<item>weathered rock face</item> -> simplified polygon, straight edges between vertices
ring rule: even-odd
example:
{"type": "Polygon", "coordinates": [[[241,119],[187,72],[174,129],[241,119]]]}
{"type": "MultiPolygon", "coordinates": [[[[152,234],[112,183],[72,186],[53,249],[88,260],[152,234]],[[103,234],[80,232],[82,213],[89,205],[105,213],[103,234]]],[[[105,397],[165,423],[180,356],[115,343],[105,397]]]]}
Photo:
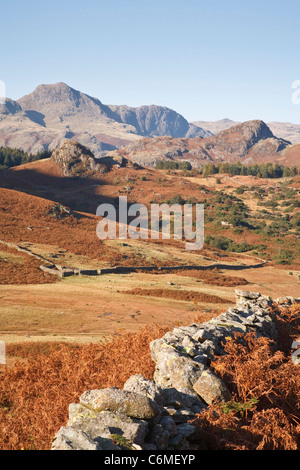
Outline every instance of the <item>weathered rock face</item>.
{"type": "MultiPolygon", "coordinates": [[[[230,401],[231,397],[227,387],[210,369],[211,360],[216,356],[224,354],[224,342],[233,337],[235,332],[253,332],[258,337],[264,336],[276,341],[277,332],[270,314],[271,299],[258,293],[236,290],[236,305],[220,315],[202,324],[192,324],[186,327],[175,328],[161,338],[151,342],[150,347],[151,354],[156,366],[153,380],[149,380],[138,374],[129,378],[122,390],[112,387],[107,389],[86,391],[81,397],[79,404],[71,404],[69,408],[69,422],[55,435],[52,450],[110,450],[131,449],[158,450],[188,450],[197,436],[196,428],[189,421],[213,402],[230,401]]],[[[286,301],[289,305],[296,300],[288,297],[286,301]]]]}
{"type": "MultiPolygon", "coordinates": [[[[149,431],[147,422],[142,419],[135,419],[120,413],[109,411],[94,412],[89,410],[84,406],[80,404],[71,404],[69,408],[69,420],[66,426],[60,429],[54,440],[53,445],[57,451],[60,445],[61,439],[65,434],[67,430],[74,430],[81,432],[96,444],[99,450],[118,450],[128,446],[134,446],[138,449],[144,445],[146,437],[149,431]]],[[[73,444],[71,441],[69,450],[72,450],[73,444]]],[[[86,450],[84,448],[79,450],[86,450]]]]}
{"type": "Polygon", "coordinates": [[[62,204],[56,203],[57,204],[53,204],[47,212],[47,215],[49,215],[56,219],[63,219],[74,215],[70,209],[62,204]]]}
{"type": "Polygon", "coordinates": [[[107,171],[107,166],[102,163],[97,162],[92,152],[88,149],[77,142],[69,140],[65,140],[61,146],[54,150],[51,157],[56,164],[58,164],[64,175],[68,177],[77,176],[83,177],[88,175],[97,173],[101,174],[107,171]]]}
{"type": "Polygon", "coordinates": [[[194,124],[189,124],[185,118],[175,111],[166,107],[154,105],[142,106],[135,108],[127,106],[116,106],[110,106],[110,108],[114,114],[115,119],[120,122],[133,126],[141,136],[161,136],[184,137],[207,137],[211,135],[211,133],[204,130],[194,124]]]}
{"type": "Polygon", "coordinates": [[[84,432],[73,427],[62,427],[57,434],[54,442],[53,443],[52,450],[101,450],[96,442],[84,432]]]}

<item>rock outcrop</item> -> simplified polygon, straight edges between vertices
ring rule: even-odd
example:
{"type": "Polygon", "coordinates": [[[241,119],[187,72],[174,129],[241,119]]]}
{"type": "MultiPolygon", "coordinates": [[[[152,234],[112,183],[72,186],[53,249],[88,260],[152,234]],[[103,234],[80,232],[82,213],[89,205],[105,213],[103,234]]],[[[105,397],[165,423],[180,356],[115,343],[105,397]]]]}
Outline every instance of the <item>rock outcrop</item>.
{"type": "Polygon", "coordinates": [[[79,143],[72,140],[65,140],[57,149],[52,152],[51,158],[60,168],[64,176],[71,177],[77,177],[94,176],[105,173],[113,163],[116,164],[121,165],[123,160],[121,157],[118,161],[110,159],[105,159],[97,160],[90,150],[79,143]]]}
{"type": "MultiPolygon", "coordinates": [[[[80,402],[71,404],[69,408],[69,421],[57,433],[53,441],[52,450],[119,450],[123,449],[150,450],[188,450],[198,437],[196,427],[189,422],[197,414],[215,402],[230,401],[230,394],[225,384],[210,369],[211,360],[218,355],[225,354],[224,343],[234,336],[235,332],[245,333],[252,332],[258,337],[263,336],[276,341],[277,333],[274,322],[270,314],[271,299],[258,293],[236,290],[236,305],[220,315],[202,324],[192,324],[188,326],[175,328],[150,344],[151,355],[156,365],[153,380],[148,380],[139,374],[130,377],[124,385],[123,390],[114,388],[85,391],[80,398],[80,402]]],[[[284,301],[290,304],[296,300],[288,298],[284,301]]]]}

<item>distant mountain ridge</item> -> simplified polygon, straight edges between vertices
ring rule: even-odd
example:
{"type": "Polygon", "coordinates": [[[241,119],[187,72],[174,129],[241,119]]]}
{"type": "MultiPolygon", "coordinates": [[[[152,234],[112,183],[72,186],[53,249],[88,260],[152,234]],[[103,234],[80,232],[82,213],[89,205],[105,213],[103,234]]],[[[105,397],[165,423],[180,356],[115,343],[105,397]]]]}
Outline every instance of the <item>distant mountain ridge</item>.
{"type": "MultiPolygon", "coordinates": [[[[267,123],[268,126],[275,136],[289,141],[293,144],[300,143],[300,124],[296,124],[290,123],[272,121],[267,123]]],[[[226,118],[221,120],[215,121],[196,121],[192,123],[197,126],[202,128],[207,131],[211,132],[212,134],[216,134],[235,125],[239,123],[226,118]]]]}
{"type": "MultiPolygon", "coordinates": [[[[277,162],[283,164],[288,164],[290,158],[291,150],[296,148],[289,141],[275,137],[269,127],[262,120],[254,120],[232,126],[213,136],[203,139],[198,137],[192,139],[182,138],[157,137],[152,139],[146,138],[138,141],[118,150],[109,153],[111,157],[125,158],[143,166],[155,166],[156,162],[160,160],[184,160],[190,162],[195,169],[205,163],[218,163],[223,161],[231,163],[239,161],[245,164],[249,164],[269,162],[277,162]]],[[[300,163],[300,154],[297,148],[293,153],[292,157],[293,165],[297,159],[300,163]]]]}
{"type": "Polygon", "coordinates": [[[194,121],[193,124],[197,126],[204,127],[202,128],[209,131],[213,134],[216,134],[223,131],[224,130],[237,124],[239,123],[227,118],[224,119],[215,121],[194,121]]]}
{"type": "Polygon", "coordinates": [[[98,99],[76,90],[64,83],[60,82],[56,84],[40,85],[31,93],[15,101],[8,99],[0,107],[0,145],[21,148],[28,153],[36,153],[44,149],[53,150],[59,146],[65,139],[74,139],[92,150],[96,157],[102,157],[107,151],[121,147],[146,136],[156,136],[169,135],[173,137],[197,136],[206,137],[212,134],[193,124],[189,124],[185,118],[175,111],[163,106],[152,105],[135,108],[124,106],[109,106],[104,104],[98,99]]]}

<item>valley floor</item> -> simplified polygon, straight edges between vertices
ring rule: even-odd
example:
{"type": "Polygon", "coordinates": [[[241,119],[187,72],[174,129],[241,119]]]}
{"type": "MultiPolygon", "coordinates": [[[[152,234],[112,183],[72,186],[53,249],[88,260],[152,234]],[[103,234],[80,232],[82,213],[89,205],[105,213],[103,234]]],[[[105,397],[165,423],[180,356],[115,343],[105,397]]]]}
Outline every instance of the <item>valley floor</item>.
{"type": "MultiPolygon", "coordinates": [[[[173,272],[164,274],[144,273],[120,274],[109,274],[96,277],[83,276],[66,278],[51,284],[25,285],[0,285],[0,316],[1,338],[6,343],[24,341],[52,341],[96,342],[109,336],[115,331],[125,330],[135,332],[145,325],[156,324],[172,325],[176,323],[181,324],[188,324],[204,316],[209,318],[228,308],[235,298],[233,286],[217,286],[205,283],[205,279],[200,279],[173,272]],[[186,292],[194,292],[200,295],[198,301],[183,300],[186,292]],[[141,295],[131,294],[125,292],[137,288],[141,290],[141,295]],[[176,299],[178,292],[182,293],[180,301],[176,299]],[[208,298],[205,296],[215,296],[216,300],[208,298]],[[154,296],[145,294],[150,293],[153,289],[154,296]],[[172,297],[163,296],[166,292],[172,297]]],[[[237,271],[224,271],[224,276],[234,278],[246,280],[249,284],[240,287],[276,298],[287,295],[299,297],[298,271],[293,273],[273,266],[265,266],[260,268],[237,271]]]]}

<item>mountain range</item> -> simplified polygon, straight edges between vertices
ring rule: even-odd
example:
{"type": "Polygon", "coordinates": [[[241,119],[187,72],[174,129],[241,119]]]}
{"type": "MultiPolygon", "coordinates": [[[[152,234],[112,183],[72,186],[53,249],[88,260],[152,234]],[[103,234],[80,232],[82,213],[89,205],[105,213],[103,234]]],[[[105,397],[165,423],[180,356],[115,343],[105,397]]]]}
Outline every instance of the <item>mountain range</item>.
{"type": "Polygon", "coordinates": [[[234,161],[239,160],[245,163],[277,162],[290,165],[299,164],[300,154],[300,125],[274,122],[267,124],[260,120],[256,120],[238,123],[228,119],[213,122],[201,121],[189,122],[180,114],[166,106],[150,105],[132,107],[125,105],[105,105],[98,99],[76,90],[61,82],[56,84],[40,85],[32,92],[16,101],[6,98],[0,105],[0,146],[18,148],[32,154],[45,150],[52,151],[57,148],[66,140],[73,140],[90,149],[96,158],[108,155],[120,156],[146,166],[153,166],[158,159],[184,159],[190,161],[194,167],[210,161],[234,161]]]}
{"type": "Polygon", "coordinates": [[[153,105],[137,107],[104,105],[100,100],[72,88],[64,83],[59,83],[48,85],[40,85],[31,94],[27,95],[16,101],[7,98],[0,107],[0,145],[21,148],[28,153],[36,153],[45,149],[52,150],[56,148],[66,139],[73,139],[90,148],[97,157],[101,157],[109,150],[115,149],[135,141],[143,137],[169,135],[173,137],[207,137],[211,135],[210,131],[205,131],[194,124],[188,123],[186,119],[178,113],[166,107],[153,105]]]}

